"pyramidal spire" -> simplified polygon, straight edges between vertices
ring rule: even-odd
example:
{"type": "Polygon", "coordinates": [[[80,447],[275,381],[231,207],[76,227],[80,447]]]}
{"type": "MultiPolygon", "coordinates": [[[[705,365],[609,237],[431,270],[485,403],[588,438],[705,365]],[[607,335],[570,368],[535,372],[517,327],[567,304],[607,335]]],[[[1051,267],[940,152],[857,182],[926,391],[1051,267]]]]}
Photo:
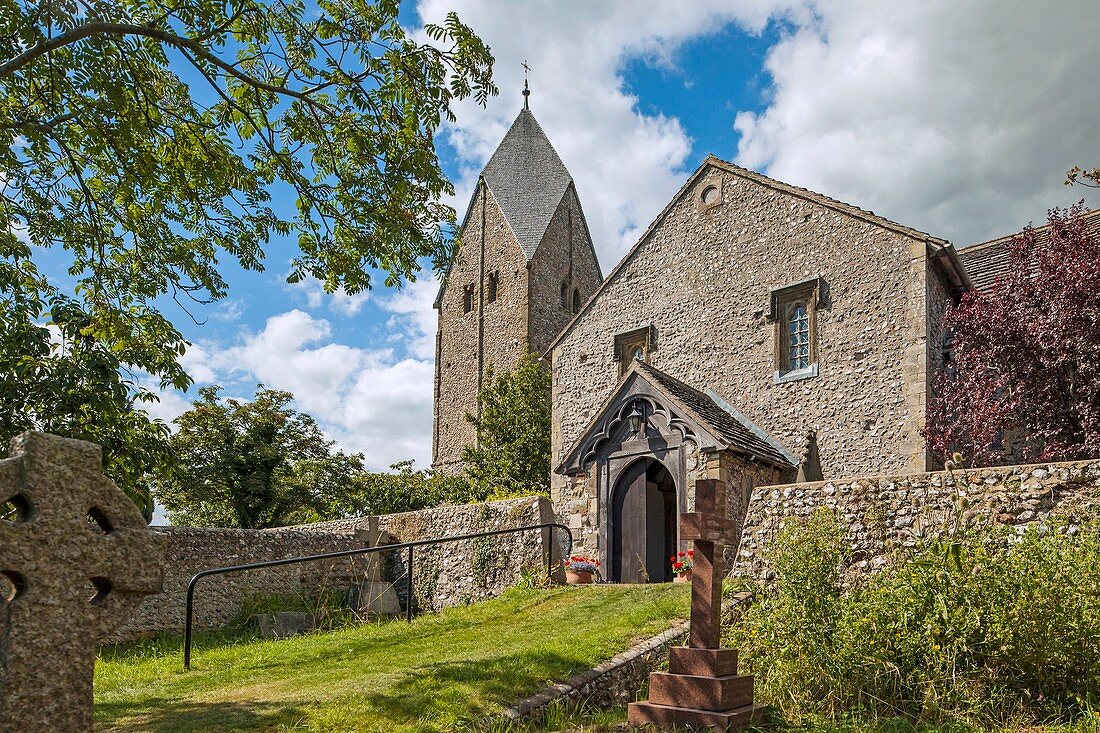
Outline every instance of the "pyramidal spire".
{"type": "Polygon", "coordinates": [[[480,175],[491,191],[528,260],[532,259],[558,206],[572,181],[572,177],[529,108],[524,106],[480,175]]]}

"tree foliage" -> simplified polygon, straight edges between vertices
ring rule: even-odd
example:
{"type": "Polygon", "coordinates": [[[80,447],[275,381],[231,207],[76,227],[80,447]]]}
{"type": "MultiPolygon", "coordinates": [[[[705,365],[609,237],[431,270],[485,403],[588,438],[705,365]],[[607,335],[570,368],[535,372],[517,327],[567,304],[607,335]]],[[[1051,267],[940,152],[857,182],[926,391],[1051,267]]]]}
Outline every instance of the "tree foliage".
{"type": "Polygon", "coordinates": [[[931,449],[943,459],[958,450],[974,465],[988,465],[1006,461],[1070,460],[1100,455],[1100,236],[1088,226],[1081,205],[1068,210],[1051,210],[1049,234],[1027,227],[1010,245],[1010,267],[988,293],[966,292],[958,305],[947,310],[944,324],[952,339],[952,356],[947,368],[937,379],[924,434],[931,449]],[[1006,455],[1006,439],[1020,438],[1006,455]]]}
{"type": "Polygon", "coordinates": [[[1100,167],[1096,168],[1091,168],[1079,166],[1074,166],[1067,174],[1065,185],[1073,185],[1078,184],[1092,188],[1096,188],[1100,187],[1100,167]]]}
{"type": "Polygon", "coordinates": [[[33,289],[20,287],[19,282],[8,288],[10,272],[0,267],[0,378],[0,456],[5,452],[9,438],[27,430],[36,429],[97,443],[103,448],[104,470],[129,495],[148,520],[154,510],[146,479],[151,470],[171,467],[172,457],[167,445],[168,429],[162,421],[152,420],[132,403],[132,396],[146,400],[150,396],[120,372],[127,357],[126,351],[114,350],[84,333],[88,316],[73,300],[57,295],[48,308],[50,329],[20,315],[40,310],[43,304],[36,301],[33,289]]]}
{"type": "Polygon", "coordinates": [[[316,277],[329,291],[369,289],[376,271],[391,285],[414,277],[421,257],[445,259],[451,246],[443,229],[455,212],[438,202],[453,191],[435,155],[433,134],[456,100],[471,96],[483,103],[493,92],[490,50],[452,13],[442,26],[427,26],[428,44],[409,38],[398,21],[398,0],[45,0],[0,0],[0,353],[0,382],[21,385],[0,395],[5,434],[32,424],[110,445],[109,473],[132,490],[164,452],[164,428],[131,408],[133,401],[156,399],[147,382],[182,389],[191,381],[177,360],[188,344],[159,307],[170,297],[185,307],[226,296],[222,262],[260,271],[271,238],[294,237],[298,249],[288,280],[316,277]],[[275,206],[274,191],[294,202],[275,206]]]}
{"type": "Polygon", "coordinates": [[[550,478],[551,380],[550,372],[532,352],[521,358],[514,370],[500,374],[489,371],[478,396],[479,414],[465,416],[476,428],[476,444],[464,448],[463,456],[474,499],[536,493],[548,495],[550,478]]]}
{"type": "Polygon", "coordinates": [[[318,509],[318,519],[333,519],[413,511],[448,504],[461,504],[472,500],[470,483],[461,476],[439,476],[430,470],[417,470],[410,459],[390,465],[390,472],[362,472],[354,475],[347,484],[323,499],[318,509]]]}
{"type": "Polygon", "coordinates": [[[260,385],[252,401],[221,398],[219,387],[204,387],[192,408],[175,420],[178,429],[169,442],[178,464],[157,481],[156,494],[175,524],[248,528],[263,528],[416,510],[443,504],[469,501],[469,484],[460,477],[442,477],[414,468],[411,460],[392,465],[390,473],[367,472],[362,454],[339,451],[309,415],[291,409],[292,393],[267,389],[260,385]]]}
{"type": "Polygon", "coordinates": [[[914,726],[956,723],[959,730],[1001,730],[1081,717],[1085,730],[1100,697],[1100,579],[1094,569],[1100,560],[1100,532],[1095,525],[1081,525],[1074,534],[1065,530],[1064,519],[1053,518],[1048,529],[1033,525],[1021,535],[1003,530],[969,531],[920,541],[914,548],[899,548],[880,571],[843,586],[842,577],[852,580],[852,558],[845,539],[845,526],[823,509],[810,518],[792,518],[780,531],[767,554],[776,577],[729,631],[728,645],[740,649],[748,671],[755,672],[758,701],[778,707],[790,724],[817,715],[847,724],[901,717],[914,726]]]}
{"type": "Polygon", "coordinates": [[[294,395],[284,391],[265,389],[261,384],[252,401],[220,398],[220,387],[203,387],[191,410],[176,418],[177,431],[171,438],[171,447],[179,462],[175,470],[159,478],[155,494],[167,510],[173,524],[250,528],[266,528],[316,520],[316,509],[363,470],[363,456],[337,451],[310,416],[288,407],[294,395]]]}

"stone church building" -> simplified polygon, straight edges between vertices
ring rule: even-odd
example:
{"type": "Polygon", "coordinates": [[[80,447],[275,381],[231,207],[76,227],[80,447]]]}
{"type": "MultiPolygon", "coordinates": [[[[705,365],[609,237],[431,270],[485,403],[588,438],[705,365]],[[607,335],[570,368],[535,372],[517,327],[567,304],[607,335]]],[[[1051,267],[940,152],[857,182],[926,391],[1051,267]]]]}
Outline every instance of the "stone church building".
{"type": "Polygon", "coordinates": [[[476,393],[489,368],[508,369],[528,350],[544,355],[552,367],[552,498],[556,512],[575,530],[576,550],[598,556],[609,579],[623,582],[670,579],[668,557],[677,550],[678,515],[691,509],[696,478],[720,478],[730,486],[730,516],[740,518],[753,487],[802,480],[921,471],[932,468],[920,433],[930,392],[945,351],[940,325],[945,306],[988,274],[980,271],[991,257],[965,258],[947,241],[809,190],[790,185],[710,156],[705,159],[609,276],[602,277],[573,179],[529,110],[521,112],[482,173],[461,227],[461,244],[439,291],[435,399],[434,466],[445,473],[461,469],[461,448],[474,439],[465,415],[477,411],[476,393]]]}

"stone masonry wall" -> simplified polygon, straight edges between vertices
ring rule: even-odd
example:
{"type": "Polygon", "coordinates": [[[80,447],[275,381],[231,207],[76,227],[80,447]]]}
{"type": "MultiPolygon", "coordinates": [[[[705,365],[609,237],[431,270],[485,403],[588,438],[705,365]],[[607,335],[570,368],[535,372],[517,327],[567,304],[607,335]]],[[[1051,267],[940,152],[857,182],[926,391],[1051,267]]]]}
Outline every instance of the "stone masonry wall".
{"type": "MultiPolygon", "coordinates": [[[[185,527],[160,527],[155,530],[168,538],[163,589],[160,593],[145,598],[138,610],[109,641],[125,640],[164,630],[180,631],[184,627],[186,587],[194,574],[204,569],[352,549],[363,546],[353,533],[341,533],[295,528],[261,530],[185,527]]],[[[333,562],[314,562],[228,574],[202,579],[196,587],[194,620],[197,628],[220,626],[241,613],[244,599],[248,596],[313,594],[318,586],[347,587],[362,575],[363,560],[344,560],[333,562]]]]}
{"type": "MultiPolygon", "coordinates": [[[[560,461],[617,383],[619,371],[613,353],[614,336],[652,323],[657,333],[650,363],[698,388],[712,388],[788,448],[796,450],[809,428],[816,428],[824,476],[926,469],[919,429],[923,423],[926,375],[926,242],[914,234],[820,202],[811,194],[795,194],[713,163],[680,196],[606,282],[600,294],[554,349],[552,461],[560,461]],[[828,300],[817,314],[817,377],[775,384],[775,325],[768,320],[771,290],[820,275],[828,285],[828,300]],[[709,209],[697,203],[703,188],[720,184],[722,201],[709,209]]],[[[557,488],[569,483],[564,477],[555,477],[557,488]]]]}
{"type": "MultiPolygon", "coordinates": [[[[128,640],[159,631],[182,631],[184,623],[186,587],[191,577],[202,569],[360,548],[365,546],[366,517],[311,525],[265,530],[176,527],[157,528],[158,532],[168,537],[163,591],[145,599],[137,612],[109,641],[128,640]]],[[[414,552],[414,586],[418,610],[430,610],[493,597],[515,584],[526,572],[545,574],[545,533],[536,531],[445,544],[414,552]]],[[[195,623],[198,628],[218,626],[241,614],[243,598],[260,595],[313,595],[322,588],[340,591],[364,579],[367,561],[381,563],[385,580],[396,581],[396,590],[404,603],[405,553],[384,558],[381,554],[335,561],[312,562],[205,578],[198,583],[195,598],[195,623]]],[[[534,497],[482,504],[450,506],[379,517],[379,528],[392,534],[395,543],[529,525],[553,521],[548,501],[534,497]]],[[[555,542],[555,560],[561,551],[555,542]]]]}
{"type": "MultiPolygon", "coordinates": [[[[545,578],[546,558],[546,532],[533,531],[486,538],[460,541],[414,551],[414,590],[419,610],[434,610],[495,597],[529,573],[545,578]]],[[[393,543],[555,522],[549,501],[540,497],[527,497],[503,501],[453,506],[380,516],[379,529],[388,533],[393,543]]],[[[405,597],[404,572],[405,554],[387,559],[387,579],[397,580],[396,589],[403,602],[405,597]]],[[[315,525],[343,532],[359,530],[365,526],[365,519],[354,519],[315,525]]],[[[560,559],[562,538],[558,532],[553,547],[555,562],[560,559]]]]}
{"type": "Polygon", "coordinates": [[[450,266],[438,313],[434,410],[433,468],[452,475],[461,471],[461,449],[474,442],[474,429],[464,416],[476,413],[480,375],[490,367],[500,370],[511,369],[527,348],[528,273],[526,260],[499,206],[486,186],[480,184],[462,234],[460,246],[450,266]],[[495,303],[486,302],[488,276],[490,272],[499,272],[498,294],[495,303]],[[465,288],[469,285],[475,285],[473,309],[465,313],[465,288]]]}
{"type": "Polygon", "coordinates": [[[600,268],[575,188],[570,184],[530,264],[530,285],[529,334],[531,351],[542,354],[573,317],[572,300],[574,287],[579,291],[582,304],[590,298],[602,281],[600,268]],[[562,282],[566,282],[568,294],[566,308],[561,308],[560,289],[562,282]]]}
{"type": "Polygon", "coordinates": [[[474,429],[464,416],[476,413],[478,389],[490,369],[498,372],[510,370],[528,350],[542,353],[572,317],[572,294],[575,287],[586,301],[603,280],[580,204],[572,184],[566,191],[530,263],[525,258],[492,192],[483,183],[478,189],[463,232],[461,244],[449,271],[438,315],[435,399],[434,468],[449,475],[461,471],[461,449],[474,442],[474,429]],[[469,314],[464,312],[465,286],[476,284],[474,308],[469,314]],[[499,273],[497,299],[487,302],[489,273],[499,273]],[[560,306],[560,285],[565,281],[568,292],[566,308],[560,306]]]}
{"type": "Polygon", "coordinates": [[[1064,531],[1075,532],[1080,522],[1100,518],[1100,460],[1089,461],[924,473],[771,486],[755,491],[750,501],[734,573],[764,579],[771,577],[766,558],[767,547],[784,523],[792,518],[805,518],[821,507],[835,511],[848,531],[847,538],[852,551],[852,573],[870,571],[885,566],[895,549],[912,546],[919,540],[959,526],[1009,526],[1021,533],[1028,524],[1047,521],[1053,514],[1065,518],[1064,531]]]}
{"type": "MultiPolygon", "coordinates": [[[[724,482],[728,488],[727,494],[728,516],[739,523],[745,514],[747,503],[755,488],[791,479],[792,474],[762,463],[748,461],[743,457],[730,451],[720,451],[698,456],[687,456],[686,486],[684,486],[686,511],[694,511],[695,484],[698,479],[715,479],[724,482]]],[[[574,552],[597,558],[606,566],[611,565],[610,548],[599,546],[599,524],[608,518],[600,512],[598,506],[595,470],[593,465],[587,473],[569,479],[567,483],[557,486],[553,493],[558,520],[571,528],[575,538],[574,552]]],[[[688,543],[681,543],[681,550],[688,550],[688,543]]]]}

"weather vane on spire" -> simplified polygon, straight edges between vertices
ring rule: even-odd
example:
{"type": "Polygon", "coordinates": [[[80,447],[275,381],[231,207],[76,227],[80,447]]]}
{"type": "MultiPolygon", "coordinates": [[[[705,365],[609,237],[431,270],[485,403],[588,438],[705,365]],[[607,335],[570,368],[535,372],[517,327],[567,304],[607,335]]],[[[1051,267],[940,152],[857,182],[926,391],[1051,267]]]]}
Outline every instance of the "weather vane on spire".
{"type": "Polygon", "coordinates": [[[524,98],[524,109],[529,109],[529,104],[530,90],[528,84],[528,75],[530,68],[526,60],[524,60],[522,66],[524,70],[525,77],[524,80],[524,88],[522,93],[524,98]]]}

